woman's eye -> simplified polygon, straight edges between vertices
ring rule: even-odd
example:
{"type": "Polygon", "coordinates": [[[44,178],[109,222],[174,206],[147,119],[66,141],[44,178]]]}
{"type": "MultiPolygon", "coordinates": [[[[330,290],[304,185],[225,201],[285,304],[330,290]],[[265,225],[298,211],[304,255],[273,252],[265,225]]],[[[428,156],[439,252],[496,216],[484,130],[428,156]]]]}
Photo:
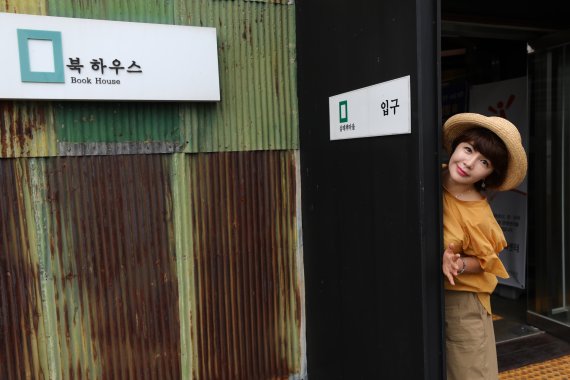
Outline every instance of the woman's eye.
{"type": "Polygon", "coordinates": [[[490,166],[489,165],[489,162],[486,160],[482,160],[481,163],[486,167],[490,166]]]}
{"type": "Polygon", "coordinates": [[[467,153],[471,153],[471,148],[470,147],[466,147],[464,148],[467,153]]]}

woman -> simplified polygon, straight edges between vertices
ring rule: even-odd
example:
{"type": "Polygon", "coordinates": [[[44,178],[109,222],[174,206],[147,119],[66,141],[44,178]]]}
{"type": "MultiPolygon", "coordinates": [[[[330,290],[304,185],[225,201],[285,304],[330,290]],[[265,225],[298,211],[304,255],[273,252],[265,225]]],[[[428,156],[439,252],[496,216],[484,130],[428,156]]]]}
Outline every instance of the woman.
{"type": "Polygon", "coordinates": [[[464,380],[477,379],[498,379],[498,370],[490,301],[490,296],[497,283],[496,275],[507,279],[507,273],[497,254],[507,246],[503,232],[494,217],[483,191],[487,189],[502,191],[514,188],[520,184],[526,175],[527,161],[518,129],[507,120],[499,117],[489,117],[472,113],[463,113],[452,116],[445,122],[443,130],[444,147],[450,155],[449,162],[442,175],[444,242],[446,248],[443,254],[442,269],[444,273],[446,340],[447,378],[464,380]]]}

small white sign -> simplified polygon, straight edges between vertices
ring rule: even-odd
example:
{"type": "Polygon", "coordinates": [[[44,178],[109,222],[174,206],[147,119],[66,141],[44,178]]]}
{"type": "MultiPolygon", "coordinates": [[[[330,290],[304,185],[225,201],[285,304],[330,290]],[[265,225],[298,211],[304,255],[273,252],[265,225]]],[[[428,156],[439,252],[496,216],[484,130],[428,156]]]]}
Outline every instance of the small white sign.
{"type": "Polygon", "coordinates": [[[201,101],[220,101],[216,28],[141,23],[0,13],[0,99],[116,100],[201,101]]]}
{"type": "Polygon", "coordinates": [[[329,97],[330,139],[335,140],[379,136],[411,133],[410,75],[400,78],[334,96],[329,97]]]}

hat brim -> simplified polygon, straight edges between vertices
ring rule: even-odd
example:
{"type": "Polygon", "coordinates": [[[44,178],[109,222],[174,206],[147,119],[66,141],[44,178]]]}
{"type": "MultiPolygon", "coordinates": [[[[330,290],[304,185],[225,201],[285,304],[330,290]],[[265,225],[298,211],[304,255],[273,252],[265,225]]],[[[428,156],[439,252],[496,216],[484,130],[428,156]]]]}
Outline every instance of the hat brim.
{"type": "Polygon", "coordinates": [[[509,155],[507,171],[504,182],[496,189],[501,191],[508,190],[515,188],[524,180],[527,170],[527,157],[522,144],[520,134],[516,126],[504,118],[492,116],[486,116],[474,113],[460,113],[451,117],[444,123],[443,130],[443,140],[444,148],[451,156],[451,145],[455,139],[467,130],[478,127],[486,128],[496,134],[506,145],[509,155]]]}

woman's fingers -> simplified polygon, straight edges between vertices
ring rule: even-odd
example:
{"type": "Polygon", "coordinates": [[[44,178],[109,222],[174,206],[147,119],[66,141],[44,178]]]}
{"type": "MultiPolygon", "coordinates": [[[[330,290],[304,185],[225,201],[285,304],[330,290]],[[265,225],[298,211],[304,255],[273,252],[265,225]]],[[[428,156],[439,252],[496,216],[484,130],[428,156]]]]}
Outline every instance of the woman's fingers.
{"type": "Polygon", "coordinates": [[[449,271],[445,272],[444,270],[444,273],[448,279],[451,284],[454,285],[455,285],[453,276],[449,271]]]}
{"type": "Polygon", "coordinates": [[[453,251],[453,244],[450,244],[448,248],[445,251],[443,257],[443,262],[442,269],[444,274],[452,285],[455,285],[454,276],[458,276],[459,266],[459,262],[460,254],[455,254],[453,251]]]}

